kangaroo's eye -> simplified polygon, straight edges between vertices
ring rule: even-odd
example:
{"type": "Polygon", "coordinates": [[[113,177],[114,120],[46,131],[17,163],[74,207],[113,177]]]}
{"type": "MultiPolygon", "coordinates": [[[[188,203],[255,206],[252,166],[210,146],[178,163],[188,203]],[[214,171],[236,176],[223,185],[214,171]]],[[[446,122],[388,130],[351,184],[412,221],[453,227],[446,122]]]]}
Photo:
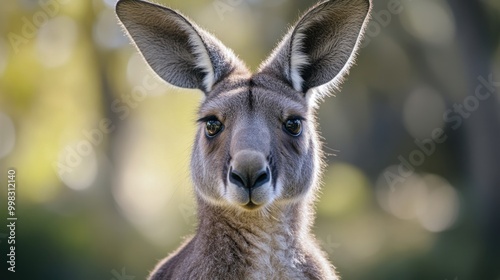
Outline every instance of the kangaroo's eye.
{"type": "Polygon", "coordinates": [[[223,125],[220,121],[216,120],[208,120],[206,123],[206,135],[209,137],[214,137],[223,130],[223,125]]]}
{"type": "Polygon", "coordinates": [[[291,135],[296,137],[300,135],[302,131],[302,123],[301,119],[297,118],[291,118],[293,119],[289,119],[284,123],[284,127],[287,132],[291,135]]]}

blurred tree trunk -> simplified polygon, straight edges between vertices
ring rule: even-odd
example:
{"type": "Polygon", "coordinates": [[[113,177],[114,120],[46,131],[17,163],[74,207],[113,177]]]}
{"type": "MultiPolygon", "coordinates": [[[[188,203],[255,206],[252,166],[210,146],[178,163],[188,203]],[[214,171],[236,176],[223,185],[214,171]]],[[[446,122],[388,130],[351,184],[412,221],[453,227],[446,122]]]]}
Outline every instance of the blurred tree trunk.
{"type": "MultiPolygon", "coordinates": [[[[495,87],[495,91],[486,101],[481,101],[477,110],[464,122],[465,126],[467,156],[466,161],[469,178],[467,178],[473,188],[479,211],[477,219],[483,243],[483,251],[474,273],[478,279],[493,279],[497,277],[500,252],[500,199],[500,122],[498,118],[499,107],[498,96],[499,87],[495,87]]],[[[480,1],[460,0],[448,0],[455,17],[457,29],[457,34],[466,67],[469,88],[468,89],[469,95],[473,95],[480,84],[478,77],[482,77],[487,81],[492,74],[490,61],[493,55],[493,38],[489,37],[488,22],[480,1]]],[[[494,77],[493,81],[499,80],[494,77]]],[[[488,89],[482,88],[483,92],[488,89]]]]}

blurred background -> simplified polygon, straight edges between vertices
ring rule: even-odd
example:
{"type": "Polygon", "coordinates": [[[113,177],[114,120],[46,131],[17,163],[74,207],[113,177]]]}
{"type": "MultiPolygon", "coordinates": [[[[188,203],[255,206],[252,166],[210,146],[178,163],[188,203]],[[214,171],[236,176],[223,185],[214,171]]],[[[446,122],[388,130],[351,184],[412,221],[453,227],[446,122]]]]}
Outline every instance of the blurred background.
{"type": "MultiPolygon", "coordinates": [[[[7,228],[0,225],[0,279],[144,279],[157,262],[179,246],[183,239],[193,233],[196,223],[194,202],[188,167],[200,92],[176,89],[163,83],[151,72],[123,34],[114,13],[115,0],[19,0],[0,2],[0,219],[7,224],[7,170],[13,166],[17,171],[16,274],[7,272],[7,228]]],[[[316,236],[344,279],[445,279],[500,280],[500,2],[496,0],[377,0],[360,55],[341,91],[323,103],[318,113],[328,161],[314,228],[316,236]]],[[[177,9],[217,36],[255,70],[298,16],[317,1],[281,0],[224,0],[176,1],[156,0],[177,9]]]]}

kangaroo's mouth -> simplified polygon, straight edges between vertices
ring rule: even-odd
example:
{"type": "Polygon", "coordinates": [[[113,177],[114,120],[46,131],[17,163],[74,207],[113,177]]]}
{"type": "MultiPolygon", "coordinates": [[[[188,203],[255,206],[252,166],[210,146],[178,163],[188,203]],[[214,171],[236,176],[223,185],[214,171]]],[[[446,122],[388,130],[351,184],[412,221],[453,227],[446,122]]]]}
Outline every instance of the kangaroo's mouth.
{"type": "MultiPolygon", "coordinates": [[[[258,187],[257,189],[239,189],[240,193],[240,200],[241,198],[239,205],[246,210],[255,210],[260,208],[266,204],[267,202],[265,198],[263,201],[261,193],[259,196],[259,194],[262,190],[261,191],[258,187]]],[[[266,194],[267,197],[270,194],[266,194]]]]}
{"type": "Polygon", "coordinates": [[[259,209],[272,202],[275,198],[274,189],[269,182],[264,185],[257,188],[251,189],[239,187],[235,185],[229,184],[227,187],[227,191],[225,195],[226,199],[234,205],[245,210],[251,211],[259,209]]]}
{"type": "Polygon", "coordinates": [[[263,205],[258,205],[254,203],[251,200],[250,202],[244,205],[243,208],[245,208],[247,210],[255,210],[261,207],[263,205]]]}

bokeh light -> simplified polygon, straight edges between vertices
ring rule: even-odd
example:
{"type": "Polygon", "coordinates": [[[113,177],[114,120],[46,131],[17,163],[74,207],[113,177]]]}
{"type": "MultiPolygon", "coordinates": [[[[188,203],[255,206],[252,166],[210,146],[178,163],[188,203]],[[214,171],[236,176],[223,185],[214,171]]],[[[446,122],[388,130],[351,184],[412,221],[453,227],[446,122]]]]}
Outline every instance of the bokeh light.
{"type": "Polygon", "coordinates": [[[420,1],[411,2],[410,7],[405,10],[408,15],[403,26],[413,35],[417,38],[425,42],[436,45],[446,45],[452,43],[455,35],[455,31],[454,18],[445,1],[422,0],[420,1]]]}
{"type": "Polygon", "coordinates": [[[353,212],[358,211],[364,207],[369,196],[371,195],[369,182],[367,177],[363,173],[363,172],[354,166],[343,163],[335,163],[330,167],[325,180],[325,186],[322,190],[321,202],[319,204],[319,211],[332,216],[342,216],[353,212]]]}
{"type": "Polygon", "coordinates": [[[453,226],[457,219],[460,207],[459,196],[455,190],[446,180],[439,176],[433,175],[427,175],[422,178],[427,187],[427,193],[424,201],[422,201],[417,213],[418,219],[421,225],[426,229],[432,232],[438,232],[446,230],[453,226]]]}
{"type": "Polygon", "coordinates": [[[39,28],[36,42],[37,42],[38,57],[44,66],[48,68],[60,66],[67,63],[74,51],[79,35],[78,26],[72,18],[65,16],[60,16],[49,20],[39,28]]]}
{"type": "MultiPolygon", "coordinates": [[[[437,175],[426,174],[424,175],[414,174],[405,178],[403,182],[394,188],[388,185],[386,181],[386,177],[382,174],[379,178],[376,188],[376,197],[381,207],[389,213],[400,219],[417,221],[425,229],[431,232],[440,232],[449,229],[456,222],[460,208],[460,201],[457,191],[444,179],[437,175]]],[[[397,172],[397,166],[387,168],[385,172],[397,172]]]]}

